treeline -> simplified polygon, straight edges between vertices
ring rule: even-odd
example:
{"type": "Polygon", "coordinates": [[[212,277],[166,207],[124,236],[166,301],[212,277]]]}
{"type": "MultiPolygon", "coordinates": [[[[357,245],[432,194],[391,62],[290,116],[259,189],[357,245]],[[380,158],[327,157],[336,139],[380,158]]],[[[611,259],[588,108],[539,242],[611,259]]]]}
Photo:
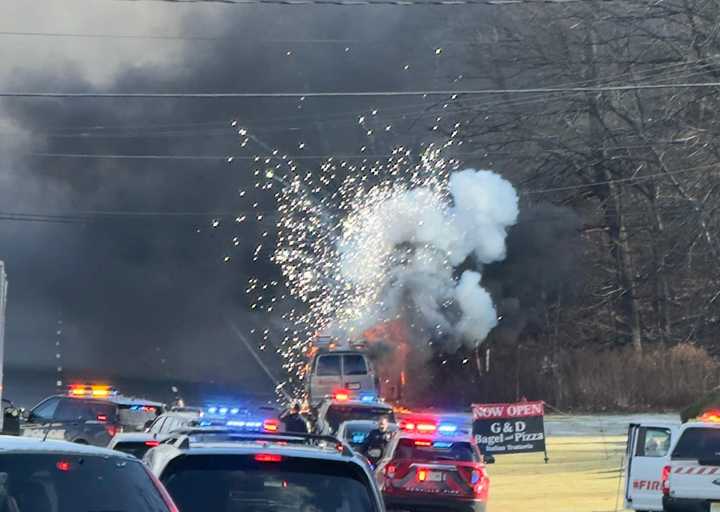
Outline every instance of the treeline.
{"type": "Polygon", "coordinates": [[[463,151],[473,148],[476,156],[468,161],[477,167],[497,169],[517,183],[527,214],[509,241],[508,262],[487,269],[487,280],[504,319],[478,353],[436,354],[433,372],[446,380],[453,400],[544,398],[560,407],[608,408],[673,407],[687,404],[702,392],[717,386],[720,324],[720,89],[712,84],[720,81],[720,3],[694,0],[601,2],[591,0],[564,4],[542,4],[503,9],[489,7],[473,20],[474,27],[459,25],[454,30],[473,30],[475,47],[468,65],[472,89],[501,89],[508,93],[485,97],[465,96],[459,113],[445,116],[437,129],[464,142],[463,151]],[[546,213],[534,219],[532,211],[544,212],[545,205],[553,205],[557,230],[546,213]],[[549,90],[519,94],[513,90],[541,87],[549,90]],[[473,382],[467,397],[459,384],[473,382]],[[480,362],[489,347],[489,365],[480,362]]]}

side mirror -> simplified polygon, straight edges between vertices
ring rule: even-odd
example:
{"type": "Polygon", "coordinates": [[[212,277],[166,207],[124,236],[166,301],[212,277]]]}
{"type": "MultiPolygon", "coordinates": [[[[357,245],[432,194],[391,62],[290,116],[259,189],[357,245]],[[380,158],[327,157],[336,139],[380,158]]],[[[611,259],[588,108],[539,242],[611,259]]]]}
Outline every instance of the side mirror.
{"type": "Polygon", "coordinates": [[[21,413],[21,416],[23,420],[27,421],[31,421],[32,417],[32,412],[26,409],[23,409],[21,413]]]}
{"type": "Polygon", "coordinates": [[[494,464],[495,462],[495,458],[493,455],[487,454],[489,455],[484,455],[483,460],[485,464],[494,464]]]}

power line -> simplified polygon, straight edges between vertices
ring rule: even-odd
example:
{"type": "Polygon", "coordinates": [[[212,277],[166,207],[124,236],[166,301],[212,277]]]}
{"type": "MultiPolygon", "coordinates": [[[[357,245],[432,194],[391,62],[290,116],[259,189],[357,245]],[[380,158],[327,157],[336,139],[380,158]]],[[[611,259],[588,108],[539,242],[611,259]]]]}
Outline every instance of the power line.
{"type": "MultiPolygon", "coordinates": [[[[502,6],[560,4],[587,3],[593,0],[143,0],[150,2],[200,4],[251,5],[285,5],[292,6],[315,5],[338,6],[366,6],[370,5],[401,6],[447,6],[470,5],[502,6]]],[[[619,0],[598,0],[604,3],[613,2],[619,0]]],[[[142,0],[115,0],[137,2],[142,0]]]]}
{"type": "Polygon", "coordinates": [[[229,99],[298,98],[302,97],[309,98],[377,97],[432,96],[472,96],[514,94],[592,93],[637,91],[643,90],[688,89],[720,87],[720,82],[700,82],[696,83],[614,85],[608,86],[508,89],[429,90],[419,91],[415,90],[403,91],[325,91],[303,92],[246,92],[224,93],[219,92],[199,93],[190,93],[114,92],[18,92],[10,91],[0,92],[0,97],[9,98],[18,98],[77,99],[81,98],[114,99],[122,98],[127,99],[229,99]]]}

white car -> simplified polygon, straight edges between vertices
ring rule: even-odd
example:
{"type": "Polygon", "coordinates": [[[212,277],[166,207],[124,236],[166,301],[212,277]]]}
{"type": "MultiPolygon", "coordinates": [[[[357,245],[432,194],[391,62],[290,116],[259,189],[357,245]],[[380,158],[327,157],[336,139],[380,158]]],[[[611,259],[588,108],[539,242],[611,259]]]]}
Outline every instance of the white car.
{"type": "Polygon", "coordinates": [[[670,460],[663,470],[663,510],[669,512],[693,512],[697,511],[712,512],[720,511],[720,412],[702,415],[710,420],[693,421],[683,424],[678,433],[678,439],[671,451],[670,460]]]}
{"type": "Polygon", "coordinates": [[[681,426],[679,422],[656,422],[634,423],[629,426],[624,470],[625,478],[624,500],[626,509],[642,511],[663,511],[663,470],[670,462],[671,451],[677,441],[681,426]]]}
{"type": "Polygon", "coordinates": [[[191,425],[192,423],[200,418],[201,411],[189,411],[187,412],[170,412],[158,416],[146,430],[145,432],[138,432],[120,433],[114,436],[108,444],[108,448],[131,454],[138,458],[142,458],[147,450],[158,445],[172,433],[177,430],[191,425]]]}
{"type": "Polygon", "coordinates": [[[345,445],[330,437],[292,434],[250,434],[216,429],[174,436],[145,454],[145,463],[163,484],[183,512],[199,512],[233,510],[248,512],[284,512],[291,510],[302,512],[385,512],[383,500],[373,475],[366,461],[345,445]]]}
{"type": "Polygon", "coordinates": [[[103,448],[56,440],[44,440],[12,436],[0,436],[0,510],[7,512],[63,512],[113,510],[122,510],[138,512],[179,512],[167,492],[140,461],[128,455],[103,448]]]}

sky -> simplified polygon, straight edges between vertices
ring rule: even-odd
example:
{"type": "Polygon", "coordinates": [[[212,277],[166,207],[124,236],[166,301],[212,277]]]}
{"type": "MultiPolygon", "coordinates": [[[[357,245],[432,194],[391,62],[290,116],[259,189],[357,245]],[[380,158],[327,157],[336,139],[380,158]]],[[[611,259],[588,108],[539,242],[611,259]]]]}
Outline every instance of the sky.
{"type": "MultiPolygon", "coordinates": [[[[258,347],[257,332],[268,328],[277,333],[285,326],[277,319],[251,313],[245,293],[249,277],[278,278],[278,270],[268,262],[266,251],[252,261],[258,242],[271,247],[273,222],[271,193],[256,191],[253,162],[243,160],[225,161],[228,154],[247,157],[274,149],[292,155],[358,154],[362,145],[381,155],[398,143],[412,147],[432,140],[433,101],[421,98],[386,99],[263,99],[257,100],[0,99],[0,259],[4,260],[10,283],[5,351],[8,367],[55,369],[57,330],[61,327],[62,363],[73,374],[104,372],[133,376],[162,375],[191,380],[227,380],[260,390],[270,384],[226,323],[231,318],[258,347]],[[78,216],[94,211],[89,221],[35,222],[6,220],[8,212],[78,216]],[[77,158],[62,154],[192,156],[187,159],[77,158]],[[356,119],[378,108],[375,125],[384,135],[369,137],[356,119]],[[233,119],[258,138],[243,149],[233,119]],[[247,222],[233,223],[233,216],[247,214],[247,222]],[[254,217],[259,209],[265,212],[262,222],[254,217]],[[221,224],[212,226],[216,211],[221,224]]],[[[234,6],[111,0],[4,0],[0,6],[0,88],[7,91],[242,92],[397,90],[451,87],[467,65],[466,47],[458,43],[474,32],[458,9],[443,7],[234,6]]],[[[269,348],[261,357],[280,376],[279,360],[269,348]]],[[[316,164],[306,159],[308,171],[316,164]]]]}

